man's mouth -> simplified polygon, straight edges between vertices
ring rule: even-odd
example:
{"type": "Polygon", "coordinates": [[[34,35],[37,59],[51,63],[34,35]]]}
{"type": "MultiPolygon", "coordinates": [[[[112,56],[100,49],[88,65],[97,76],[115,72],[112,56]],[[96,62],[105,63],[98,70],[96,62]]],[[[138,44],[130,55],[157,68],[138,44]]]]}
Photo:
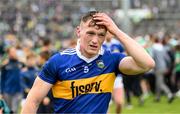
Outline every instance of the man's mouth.
{"type": "Polygon", "coordinates": [[[93,49],[97,49],[98,47],[99,46],[92,45],[88,45],[93,49]]]}

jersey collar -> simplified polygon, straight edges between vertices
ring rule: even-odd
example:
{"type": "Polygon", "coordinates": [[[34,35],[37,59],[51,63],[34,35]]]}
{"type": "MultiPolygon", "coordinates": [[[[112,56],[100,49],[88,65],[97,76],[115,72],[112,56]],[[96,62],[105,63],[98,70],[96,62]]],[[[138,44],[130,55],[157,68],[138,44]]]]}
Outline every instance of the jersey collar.
{"type": "Polygon", "coordinates": [[[77,56],[81,59],[88,63],[89,63],[93,61],[99,57],[99,55],[103,55],[104,54],[104,50],[101,46],[101,50],[100,48],[98,55],[95,56],[91,58],[88,58],[82,55],[82,53],[80,51],[80,40],[78,39],[76,48],[77,56]]]}

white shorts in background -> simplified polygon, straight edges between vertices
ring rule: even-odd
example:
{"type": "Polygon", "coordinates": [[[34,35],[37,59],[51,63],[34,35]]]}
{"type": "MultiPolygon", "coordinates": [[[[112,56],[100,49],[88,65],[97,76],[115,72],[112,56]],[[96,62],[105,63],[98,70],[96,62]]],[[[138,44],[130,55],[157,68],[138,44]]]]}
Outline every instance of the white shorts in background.
{"type": "Polygon", "coordinates": [[[122,75],[121,77],[120,75],[116,77],[114,84],[114,88],[123,88],[122,75]]]}

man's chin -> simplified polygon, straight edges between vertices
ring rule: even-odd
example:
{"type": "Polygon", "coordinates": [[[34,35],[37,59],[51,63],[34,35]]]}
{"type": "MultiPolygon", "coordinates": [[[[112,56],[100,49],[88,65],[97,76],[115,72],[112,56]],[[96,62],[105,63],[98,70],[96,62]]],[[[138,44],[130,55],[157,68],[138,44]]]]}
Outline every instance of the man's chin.
{"type": "Polygon", "coordinates": [[[88,54],[92,56],[96,56],[98,53],[98,51],[91,50],[91,52],[90,50],[88,54]]]}

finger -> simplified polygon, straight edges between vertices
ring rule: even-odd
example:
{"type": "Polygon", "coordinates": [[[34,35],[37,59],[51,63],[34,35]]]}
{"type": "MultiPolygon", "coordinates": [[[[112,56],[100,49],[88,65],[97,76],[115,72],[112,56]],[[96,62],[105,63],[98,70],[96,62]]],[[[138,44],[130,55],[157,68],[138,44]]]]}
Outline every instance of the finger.
{"type": "Polygon", "coordinates": [[[95,23],[98,25],[104,25],[105,26],[106,25],[105,22],[100,21],[95,23]]]}
{"type": "Polygon", "coordinates": [[[101,17],[94,17],[93,20],[98,21],[96,20],[100,21],[104,19],[101,17]]]}
{"type": "Polygon", "coordinates": [[[99,21],[95,23],[98,25],[103,25],[107,27],[108,28],[111,26],[109,22],[105,21],[99,21]]]}
{"type": "Polygon", "coordinates": [[[108,22],[110,20],[108,18],[102,17],[94,17],[93,20],[96,21],[101,21],[108,22]]]}

